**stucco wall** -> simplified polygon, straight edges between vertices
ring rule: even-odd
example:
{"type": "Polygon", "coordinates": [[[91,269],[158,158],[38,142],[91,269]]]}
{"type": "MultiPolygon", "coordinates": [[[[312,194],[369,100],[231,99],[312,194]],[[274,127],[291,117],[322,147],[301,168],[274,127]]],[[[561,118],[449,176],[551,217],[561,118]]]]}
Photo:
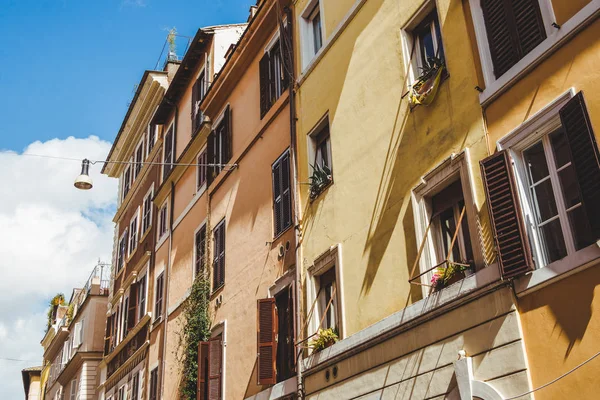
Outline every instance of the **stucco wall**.
{"type": "MultiPolygon", "coordinates": [[[[375,346],[351,355],[324,369],[313,368],[305,371],[305,383],[306,399],[330,399],[443,399],[457,388],[453,362],[458,359],[458,351],[463,350],[472,358],[474,379],[486,381],[506,398],[526,392],[530,389],[517,312],[511,289],[504,287],[435,318],[402,331],[397,335],[375,346]],[[337,366],[337,377],[333,378],[333,370],[337,366]],[[329,370],[329,381],[325,376],[329,370]]],[[[315,365],[310,358],[307,365],[315,365]]]]}
{"type": "MultiPolygon", "coordinates": [[[[519,306],[526,348],[534,387],[538,387],[549,382],[573,368],[597,353],[600,345],[600,263],[583,271],[519,299],[519,306]]],[[[564,399],[597,399],[597,389],[600,385],[600,360],[596,359],[589,364],[550,386],[537,392],[535,396],[537,400],[564,399]]]]}
{"type": "MultiPolygon", "coordinates": [[[[298,92],[298,120],[299,182],[308,182],[309,164],[307,145],[309,132],[328,111],[330,122],[334,184],[310,204],[308,200],[308,186],[300,184],[303,215],[303,268],[310,266],[316,257],[331,246],[341,242],[343,251],[342,271],[346,318],[345,332],[350,335],[421,298],[421,289],[408,283],[409,275],[421,238],[416,238],[410,191],[418,184],[421,177],[444,159],[469,147],[472,161],[476,209],[485,217],[487,210],[481,210],[483,201],[477,161],[487,155],[482,116],[476,90],[477,78],[467,30],[461,0],[445,0],[437,2],[449,77],[441,86],[433,105],[409,110],[408,98],[401,98],[406,89],[401,30],[421,5],[421,1],[403,2],[388,0],[373,0],[365,3],[358,13],[313,70],[302,83],[298,92]]],[[[345,8],[337,11],[326,11],[325,15],[345,15],[351,2],[327,1],[326,9],[345,8]]],[[[296,3],[296,13],[303,9],[306,1],[296,3]]]]}

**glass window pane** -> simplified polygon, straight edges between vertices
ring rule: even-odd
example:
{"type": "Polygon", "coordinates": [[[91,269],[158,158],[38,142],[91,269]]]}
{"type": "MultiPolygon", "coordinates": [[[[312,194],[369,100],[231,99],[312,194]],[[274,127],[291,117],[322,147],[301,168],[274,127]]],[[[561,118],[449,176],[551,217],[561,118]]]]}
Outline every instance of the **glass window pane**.
{"type": "MultiPolygon", "coordinates": [[[[456,229],[456,222],[454,216],[454,209],[451,207],[445,211],[440,214],[440,222],[442,238],[442,242],[444,254],[443,253],[442,257],[446,257],[449,252],[453,237],[455,233],[456,229]]],[[[458,262],[462,261],[460,258],[460,251],[459,246],[455,243],[450,254],[450,260],[458,262]]]]}
{"type": "Polygon", "coordinates": [[[542,245],[548,258],[549,263],[565,257],[567,253],[559,219],[555,219],[555,220],[539,228],[542,241],[542,245]]]}
{"type": "Polygon", "coordinates": [[[321,48],[322,44],[322,38],[321,23],[320,12],[317,12],[312,21],[313,34],[314,44],[314,53],[316,54],[319,49],[321,48]]]}
{"type": "Polygon", "coordinates": [[[573,210],[567,213],[569,218],[570,225],[573,232],[574,240],[576,249],[579,250],[590,245],[595,242],[594,236],[592,234],[587,217],[585,211],[583,207],[578,207],[573,210]]]}
{"type": "Polygon", "coordinates": [[[580,195],[577,180],[573,166],[571,165],[562,170],[558,173],[565,203],[567,209],[580,203],[580,195]]]}
{"type": "Polygon", "coordinates": [[[528,171],[531,184],[535,183],[549,175],[547,163],[542,143],[541,141],[536,144],[525,151],[524,155],[526,167],[528,171]]]}
{"type": "Polygon", "coordinates": [[[536,212],[538,219],[537,223],[541,223],[557,215],[558,212],[552,186],[550,179],[547,180],[537,185],[533,189],[533,191],[536,203],[536,212]]]}
{"type": "Polygon", "coordinates": [[[437,47],[437,53],[436,57],[440,59],[443,62],[445,59],[444,51],[442,41],[439,23],[437,17],[436,17],[433,22],[435,27],[437,47]]]}
{"type": "Polygon", "coordinates": [[[423,66],[429,65],[429,58],[435,57],[435,52],[431,30],[431,26],[427,25],[424,29],[419,35],[419,40],[421,56],[422,58],[423,66]]]}
{"type": "Polygon", "coordinates": [[[550,139],[552,147],[557,168],[559,168],[564,165],[571,161],[570,153],[564,132],[562,128],[561,128],[550,135],[550,139]]]}

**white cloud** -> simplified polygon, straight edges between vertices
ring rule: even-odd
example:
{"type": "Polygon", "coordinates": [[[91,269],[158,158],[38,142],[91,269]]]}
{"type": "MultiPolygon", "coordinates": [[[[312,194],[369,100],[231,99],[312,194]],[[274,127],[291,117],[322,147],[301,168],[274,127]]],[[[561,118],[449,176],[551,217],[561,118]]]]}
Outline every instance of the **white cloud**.
{"type": "MultiPolygon", "coordinates": [[[[74,188],[73,181],[80,171],[80,162],[23,156],[4,151],[0,155],[0,310],[0,399],[22,399],[23,391],[20,369],[41,363],[42,350],[40,343],[44,333],[46,308],[49,299],[58,292],[64,292],[66,297],[70,296],[72,288],[82,286],[99,258],[110,262],[113,233],[112,217],[116,201],[117,181],[100,174],[101,165],[93,165],[90,172],[95,187],[89,191],[80,191],[74,188]],[[29,360],[34,362],[11,362],[1,358],[29,360]]],[[[84,139],[68,138],[63,140],[55,139],[45,142],[35,142],[29,145],[22,154],[34,154],[96,160],[105,159],[111,145],[94,136],[84,139]]]]}

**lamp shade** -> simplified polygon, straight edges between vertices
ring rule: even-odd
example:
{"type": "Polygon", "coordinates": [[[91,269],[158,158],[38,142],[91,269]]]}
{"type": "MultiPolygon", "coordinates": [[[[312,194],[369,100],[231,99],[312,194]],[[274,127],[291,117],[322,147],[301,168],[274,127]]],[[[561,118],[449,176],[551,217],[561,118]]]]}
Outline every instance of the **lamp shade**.
{"type": "Polygon", "coordinates": [[[90,164],[89,160],[85,159],[82,162],[82,168],[81,173],[76,179],[74,183],[75,187],[82,190],[88,190],[92,188],[93,184],[92,180],[89,175],[89,168],[90,164]]]}

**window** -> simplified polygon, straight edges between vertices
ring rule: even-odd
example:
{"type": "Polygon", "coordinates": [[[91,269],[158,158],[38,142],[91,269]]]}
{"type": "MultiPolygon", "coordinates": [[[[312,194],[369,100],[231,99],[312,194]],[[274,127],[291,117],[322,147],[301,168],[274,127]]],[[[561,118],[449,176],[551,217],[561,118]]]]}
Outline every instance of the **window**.
{"type": "Polygon", "coordinates": [[[290,162],[289,153],[287,150],[272,166],[273,201],[274,223],[274,230],[275,236],[278,236],[286,230],[292,225],[291,198],[290,175],[290,162]]]}
{"type": "Polygon", "coordinates": [[[131,220],[129,227],[129,244],[128,255],[131,256],[135,251],[137,247],[138,239],[138,218],[139,208],[135,213],[135,214],[131,220]]]}
{"type": "Polygon", "coordinates": [[[153,189],[151,189],[144,198],[143,202],[142,219],[142,226],[141,233],[142,235],[146,233],[150,227],[152,223],[152,208],[153,189]]]}
{"type": "Polygon", "coordinates": [[[437,11],[435,9],[429,14],[423,20],[412,32],[413,38],[413,46],[415,46],[413,57],[415,57],[416,65],[419,71],[429,66],[433,66],[434,60],[438,60],[443,64],[445,61],[444,51],[437,11]]]}
{"type": "Polygon", "coordinates": [[[471,243],[462,185],[460,179],[452,183],[430,198],[432,215],[431,220],[431,227],[437,259],[435,265],[439,264],[447,260],[468,265],[473,265],[473,252],[471,243]],[[460,226],[457,231],[457,225],[460,220],[460,226]]]}
{"type": "Polygon", "coordinates": [[[311,0],[300,16],[300,28],[302,52],[302,57],[303,67],[305,68],[323,46],[323,27],[320,3],[318,0],[311,0]]]}
{"type": "Polygon", "coordinates": [[[568,91],[514,131],[500,140],[499,147],[505,149],[481,161],[482,170],[491,222],[494,229],[500,267],[504,277],[514,277],[533,269],[553,264],[557,273],[565,272],[564,265],[576,267],[598,256],[596,246],[589,246],[600,238],[600,215],[596,206],[600,197],[600,155],[583,96],[581,92],[575,95],[568,91]],[[559,263],[561,259],[569,260],[565,263],[559,263]]]}
{"type": "Polygon", "coordinates": [[[192,127],[192,136],[194,136],[200,127],[203,120],[203,114],[200,109],[200,105],[206,93],[207,85],[204,71],[202,71],[199,76],[193,87],[192,92],[192,103],[191,107],[192,127]]]}
{"type": "Polygon", "coordinates": [[[73,331],[73,337],[72,344],[73,348],[78,348],[83,342],[83,320],[80,321],[76,323],[75,323],[73,331]]]}
{"type": "Polygon", "coordinates": [[[149,400],[157,400],[158,398],[158,367],[155,367],[150,373],[150,379],[149,396],[149,400]]]}
{"type": "Polygon", "coordinates": [[[119,244],[117,260],[117,273],[120,272],[123,267],[125,259],[125,256],[127,252],[128,236],[128,231],[126,228],[119,241],[119,244]]]}
{"type": "Polygon", "coordinates": [[[207,155],[207,151],[205,148],[199,155],[197,159],[197,183],[196,188],[197,192],[201,190],[206,185],[207,181],[207,177],[208,167],[207,165],[208,161],[207,155]]]}
{"type": "Polygon", "coordinates": [[[206,253],[206,224],[203,224],[200,229],[196,232],[195,237],[195,273],[195,277],[199,276],[201,273],[205,272],[205,268],[206,260],[205,261],[206,253]]]}
{"type": "Polygon", "coordinates": [[[520,60],[546,39],[546,33],[540,7],[539,0],[481,0],[481,10],[485,26],[485,30],[495,78],[499,78],[520,60]]]}
{"type": "Polygon", "coordinates": [[[137,148],[134,155],[133,180],[137,179],[138,176],[143,166],[144,158],[144,139],[142,136],[142,139],[137,148]]]}
{"type": "Polygon", "coordinates": [[[225,284],[225,280],[225,220],[222,220],[213,230],[214,249],[213,270],[213,292],[225,284]]]}
{"type": "Polygon", "coordinates": [[[77,379],[75,379],[71,381],[70,390],[70,400],[76,400],[77,396],[77,379]]]}
{"type": "Polygon", "coordinates": [[[140,374],[141,373],[137,372],[133,375],[131,383],[131,400],[139,400],[139,376],[140,374]]]}
{"type": "Polygon", "coordinates": [[[332,169],[331,154],[331,143],[330,138],[329,125],[327,124],[322,128],[318,132],[314,137],[315,149],[315,156],[313,165],[317,165],[323,169],[328,169],[331,173],[332,169]]]}
{"type": "Polygon", "coordinates": [[[163,302],[164,280],[164,273],[161,273],[156,280],[155,301],[154,311],[155,311],[154,319],[155,321],[161,318],[163,313],[163,302]]]}
{"type": "Polygon", "coordinates": [[[168,212],[167,214],[168,206],[168,201],[166,201],[160,209],[159,212],[159,225],[158,236],[159,240],[167,234],[168,226],[168,212]]]}
{"type": "Polygon", "coordinates": [[[231,125],[231,112],[229,106],[227,106],[220,121],[217,123],[216,127],[209,136],[208,141],[208,162],[215,165],[209,169],[210,172],[209,177],[210,183],[224,168],[224,164],[228,163],[231,157],[232,152],[231,125]]]}
{"type": "Polygon", "coordinates": [[[286,288],[275,295],[275,301],[277,312],[278,325],[277,336],[276,366],[277,382],[281,382],[294,376],[295,372],[294,335],[294,318],[293,291],[291,285],[286,288]]]}
{"type": "Polygon", "coordinates": [[[122,320],[121,323],[122,324],[120,332],[120,341],[121,341],[127,336],[127,332],[129,323],[129,316],[130,298],[129,296],[124,298],[123,303],[121,317],[122,320]]]}
{"type": "Polygon", "coordinates": [[[118,390],[118,394],[117,399],[120,400],[125,400],[125,385],[122,385],[118,390]]]}
{"type": "Polygon", "coordinates": [[[581,194],[563,126],[544,136],[526,149],[520,155],[526,176],[527,202],[526,209],[532,213],[526,217],[526,226],[534,238],[533,252],[535,264],[539,267],[544,266],[582,249],[595,242],[581,199],[581,194]]]}
{"type": "Polygon", "coordinates": [[[318,3],[314,8],[309,17],[308,20],[311,27],[312,35],[313,54],[316,54],[322,46],[322,28],[320,8],[318,3]]]}
{"type": "Polygon", "coordinates": [[[284,90],[288,88],[289,82],[289,77],[284,63],[282,59],[282,49],[279,37],[270,48],[266,50],[264,55],[259,64],[260,92],[260,105],[261,119],[266,114],[278,98],[283,94],[284,90]]]}
{"type": "Polygon", "coordinates": [[[163,182],[167,178],[171,171],[173,167],[174,157],[174,135],[173,126],[172,124],[165,136],[164,140],[163,167],[163,182]]]}
{"type": "Polygon", "coordinates": [[[138,304],[137,308],[138,312],[138,321],[142,319],[146,314],[146,286],[147,274],[145,274],[140,278],[138,278],[137,299],[138,304]]]}
{"type": "Polygon", "coordinates": [[[153,124],[149,124],[148,126],[147,133],[147,152],[146,156],[148,156],[153,148],[156,142],[157,134],[157,125],[153,124]]]}
{"type": "Polygon", "coordinates": [[[128,165],[125,170],[123,176],[123,199],[125,199],[131,187],[131,165],[128,165]]]}
{"type": "Polygon", "coordinates": [[[318,277],[319,285],[318,307],[320,320],[322,320],[320,328],[338,330],[338,325],[337,309],[338,307],[337,294],[336,275],[335,266],[334,266],[318,277]]]}

